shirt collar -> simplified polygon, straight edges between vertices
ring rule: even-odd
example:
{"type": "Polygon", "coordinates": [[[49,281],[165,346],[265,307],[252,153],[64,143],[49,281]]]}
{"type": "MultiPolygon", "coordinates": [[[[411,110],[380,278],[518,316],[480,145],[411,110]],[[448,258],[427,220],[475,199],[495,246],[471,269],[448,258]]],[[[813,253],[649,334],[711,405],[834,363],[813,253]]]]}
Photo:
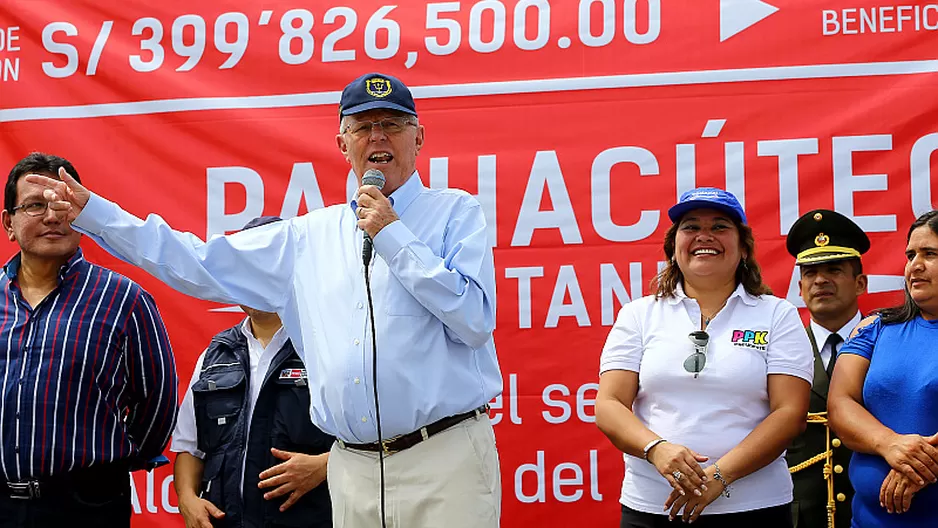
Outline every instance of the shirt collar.
{"type": "Polygon", "coordinates": [[[414,171],[410,177],[397,189],[392,193],[390,197],[396,213],[400,216],[406,210],[416,197],[424,188],[418,172],[414,171]]]}
{"type": "Polygon", "coordinates": [[[282,326],[277,330],[266,348],[261,345],[258,339],[254,336],[250,322],[250,318],[246,317],[243,321],[240,327],[240,330],[247,340],[256,344],[261,351],[269,349],[276,350],[280,350],[288,338],[283,326],[282,326]]]}
{"type": "MultiPolygon", "coordinates": [[[[59,282],[65,279],[69,272],[76,268],[79,263],[84,262],[83,255],[80,246],[73,255],[69,258],[67,262],[60,267],[59,274],[59,282]]],[[[2,267],[4,272],[10,281],[15,281],[17,277],[21,264],[21,252],[19,252],[2,267]]]]}
{"type": "MultiPolygon", "coordinates": [[[[810,322],[811,329],[816,341],[822,348],[830,335],[835,332],[832,332],[816,322],[812,318],[810,322]]],[[[858,325],[862,318],[862,314],[858,311],[853,318],[840,328],[836,332],[840,336],[843,341],[846,341],[853,329],[858,325]]]]}
{"type": "MultiPolygon", "coordinates": [[[[410,177],[397,189],[388,197],[392,207],[399,216],[402,215],[407,208],[424,188],[418,172],[414,171],[410,177]]],[[[353,211],[357,211],[357,201],[353,199],[349,204],[353,211]]]]}
{"type": "MultiPolygon", "coordinates": [[[[727,299],[727,305],[732,298],[737,297],[745,304],[749,306],[756,306],[758,303],[758,298],[748,293],[745,289],[744,285],[740,283],[727,299]]],[[[683,289],[683,283],[678,283],[676,287],[674,295],[668,298],[668,302],[674,306],[688,298],[683,289]]]]}

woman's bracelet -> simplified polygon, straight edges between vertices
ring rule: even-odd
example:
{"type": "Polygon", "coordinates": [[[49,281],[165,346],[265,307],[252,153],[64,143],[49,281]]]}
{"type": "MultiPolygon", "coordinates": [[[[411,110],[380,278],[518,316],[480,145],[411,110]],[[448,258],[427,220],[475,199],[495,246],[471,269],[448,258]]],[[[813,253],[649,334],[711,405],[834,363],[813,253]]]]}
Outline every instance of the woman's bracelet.
{"type": "Polygon", "coordinates": [[[643,457],[647,462],[650,451],[659,444],[667,442],[667,440],[662,438],[657,438],[646,445],[643,450],[643,457]]]}
{"type": "Polygon", "coordinates": [[[721,483],[724,487],[722,494],[725,498],[730,498],[731,493],[730,492],[731,489],[729,484],[723,476],[719,467],[717,463],[712,464],[715,470],[713,478],[721,483]]]}

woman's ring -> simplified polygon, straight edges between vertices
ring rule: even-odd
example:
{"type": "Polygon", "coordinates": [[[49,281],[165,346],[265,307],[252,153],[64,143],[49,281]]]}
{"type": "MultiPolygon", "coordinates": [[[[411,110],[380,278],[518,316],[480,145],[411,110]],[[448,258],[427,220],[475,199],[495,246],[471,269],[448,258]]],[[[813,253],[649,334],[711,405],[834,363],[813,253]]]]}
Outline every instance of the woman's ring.
{"type": "Polygon", "coordinates": [[[683,475],[681,471],[677,470],[676,470],[672,472],[672,476],[677,480],[679,481],[682,479],[683,475]]]}

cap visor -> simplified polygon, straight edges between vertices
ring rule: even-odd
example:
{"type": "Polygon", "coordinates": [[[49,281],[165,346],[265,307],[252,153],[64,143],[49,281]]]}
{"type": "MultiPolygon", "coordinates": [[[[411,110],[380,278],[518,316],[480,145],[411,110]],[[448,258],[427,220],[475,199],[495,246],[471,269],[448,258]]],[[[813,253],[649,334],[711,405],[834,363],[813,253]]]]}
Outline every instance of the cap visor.
{"type": "Polygon", "coordinates": [[[829,253],[820,253],[796,259],[796,265],[809,265],[825,263],[856,258],[860,258],[856,255],[837,252],[833,252],[829,253]]]}
{"type": "Polygon", "coordinates": [[[388,109],[402,112],[416,116],[416,112],[401,105],[387,101],[371,101],[369,102],[353,106],[343,110],[340,115],[342,117],[356,114],[375,109],[388,109]]]}
{"type": "Polygon", "coordinates": [[[726,213],[732,218],[741,223],[746,223],[745,219],[740,217],[738,212],[734,209],[726,205],[704,200],[693,200],[686,202],[680,203],[673,206],[668,210],[668,215],[673,224],[677,222],[689,211],[697,209],[712,209],[719,210],[726,213]]]}

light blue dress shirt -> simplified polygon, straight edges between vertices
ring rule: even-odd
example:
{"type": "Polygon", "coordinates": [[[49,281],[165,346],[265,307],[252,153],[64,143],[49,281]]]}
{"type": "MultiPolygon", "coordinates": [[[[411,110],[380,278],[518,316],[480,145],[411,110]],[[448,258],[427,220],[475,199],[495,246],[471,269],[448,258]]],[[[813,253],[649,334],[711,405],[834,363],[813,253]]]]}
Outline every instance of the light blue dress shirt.
{"type": "MultiPolygon", "coordinates": [[[[279,314],[289,336],[306,363],[310,385],[312,421],[324,431],[352,444],[377,441],[372,384],[372,346],[362,259],[363,232],[357,227],[357,216],[348,204],[333,205],[295,218],[204,241],[192,234],[175,231],[157,214],[142,220],[94,194],[73,224],[114,255],[140,267],[178,291],[198,298],[224,303],[240,304],[279,314]]],[[[502,381],[493,340],[496,307],[494,267],[481,204],[462,190],[425,188],[416,172],[392,194],[394,208],[400,219],[383,228],[375,237],[371,279],[377,336],[377,377],[383,437],[388,438],[413,431],[440,419],[477,408],[502,393],[502,381]]]]}

